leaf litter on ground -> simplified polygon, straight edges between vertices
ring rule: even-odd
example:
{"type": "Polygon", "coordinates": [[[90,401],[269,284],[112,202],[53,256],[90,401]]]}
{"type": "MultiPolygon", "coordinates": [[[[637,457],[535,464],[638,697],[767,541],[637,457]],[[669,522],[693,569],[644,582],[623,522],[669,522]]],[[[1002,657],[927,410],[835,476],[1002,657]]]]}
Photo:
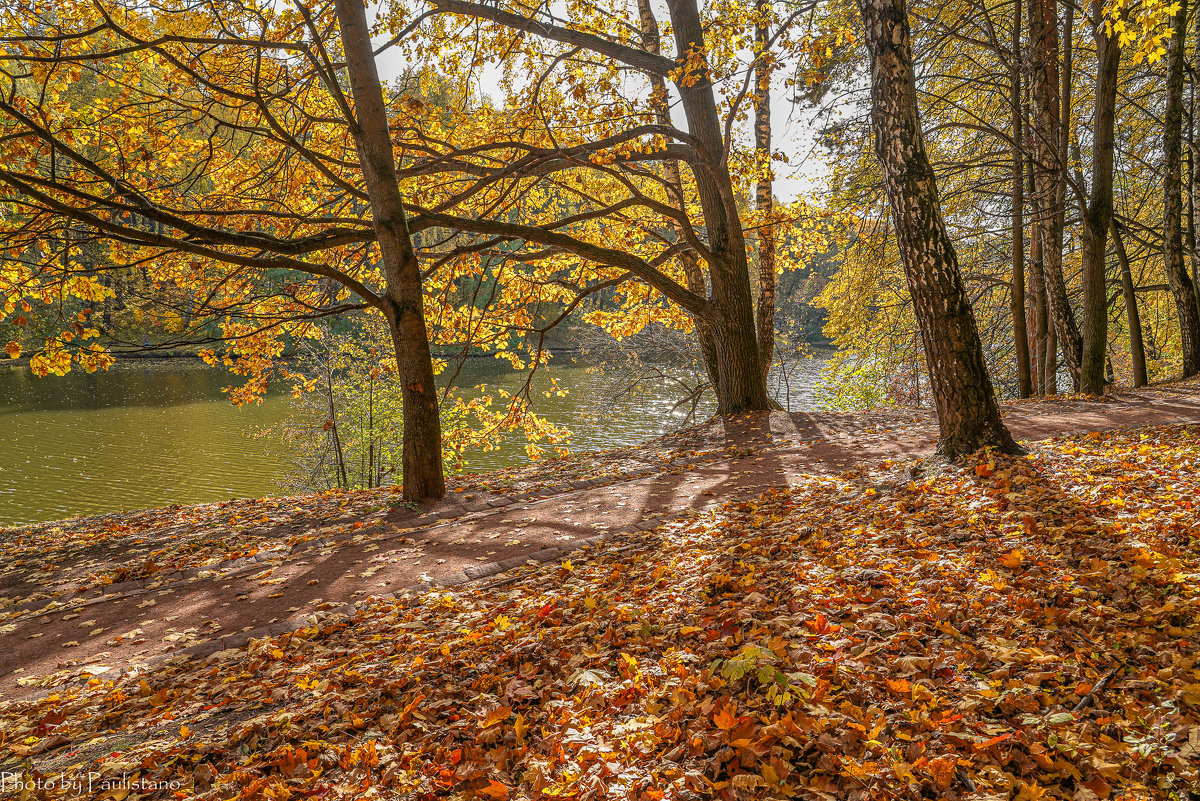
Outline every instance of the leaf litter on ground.
{"type": "MultiPolygon", "coordinates": [[[[332,541],[331,547],[387,537],[406,531],[405,522],[421,514],[437,515],[438,505],[428,510],[401,502],[399,485],[365,490],[339,490],[296,496],[241,499],[191,506],[175,506],[107,514],[0,529],[0,623],[25,615],[30,601],[66,608],[84,592],[136,580],[154,581],[186,569],[212,568],[265,551],[286,551],[317,539],[332,541]]],[[[673,433],[648,443],[451,478],[445,506],[542,490],[563,491],[581,479],[616,481],[644,472],[665,469],[674,461],[709,462],[730,456],[730,450],[704,427],[673,433]]]]}
{"type": "MultiPolygon", "coordinates": [[[[982,453],[960,465],[889,463],[798,483],[580,552],[560,564],[522,567],[512,581],[366,602],[353,618],[328,618],[300,631],[194,661],[177,659],[117,682],[97,680],[0,709],[2,769],[34,778],[74,770],[139,789],[95,792],[93,798],[226,798],[739,799],[1039,799],[1178,798],[1200,785],[1200,670],[1197,665],[1200,426],[1163,426],[1049,440],[1025,458],[982,453]]],[[[39,797],[88,797],[60,787],[39,797]]]]}

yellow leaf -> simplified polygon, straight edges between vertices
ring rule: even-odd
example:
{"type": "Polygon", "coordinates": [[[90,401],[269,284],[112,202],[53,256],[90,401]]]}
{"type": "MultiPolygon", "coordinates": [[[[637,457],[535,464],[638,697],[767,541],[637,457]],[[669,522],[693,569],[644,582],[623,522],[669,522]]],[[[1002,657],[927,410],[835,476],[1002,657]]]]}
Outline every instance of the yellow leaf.
{"type": "Polygon", "coordinates": [[[1020,567],[1024,560],[1024,555],[1018,548],[1000,557],[1000,563],[1007,568],[1012,569],[1016,569],[1020,567]]]}
{"type": "Polygon", "coordinates": [[[498,724],[508,719],[512,712],[511,707],[506,706],[502,706],[490,711],[485,717],[482,725],[485,729],[498,724]]]}

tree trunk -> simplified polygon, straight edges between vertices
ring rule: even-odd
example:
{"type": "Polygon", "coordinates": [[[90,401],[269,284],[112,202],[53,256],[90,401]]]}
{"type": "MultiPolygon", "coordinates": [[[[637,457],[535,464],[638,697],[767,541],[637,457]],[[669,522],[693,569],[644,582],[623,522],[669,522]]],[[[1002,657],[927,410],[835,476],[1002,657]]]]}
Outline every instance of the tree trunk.
{"type": "Polygon", "coordinates": [[[1073,374],[1078,378],[1082,352],[1082,339],[1068,299],[1062,267],[1063,224],[1062,203],[1065,164],[1061,141],[1063,129],[1060,83],[1057,0],[1029,0],[1029,15],[1031,70],[1031,94],[1034,113],[1034,157],[1036,193],[1037,223],[1042,233],[1042,261],[1048,311],[1073,374]]]}
{"type": "Polygon", "coordinates": [[[858,0],[871,62],[871,98],[875,147],[897,230],[898,244],[921,330],[941,432],[940,451],[949,458],[966,454],[986,445],[1011,453],[1019,450],[1003,423],[986,366],[973,313],[965,292],[954,249],[942,219],[936,185],[920,128],[909,28],[904,0],[858,0]]]}
{"type": "MultiPolygon", "coordinates": [[[[693,325],[708,379],[715,391],[719,378],[718,362],[715,342],[708,320],[700,315],[692,315],[693,325]]],[[[661,37],[658,25],[650,0],[638,0],[641,41],[644,50],[659,56],[661,49],[661,37]]],[[[665,81],[657,75],[648,73],[646,77],[651,85],[651,104],[658,124],[667,127],[672,127],[665,81]]],[[[698,259],[694,252],[688,251],[679,255],[683,269],[687,290],[707,299],[708,291],[698,259]]],[[[687,207],[678,162],[669,159],[664,161],[664,172],[669,186],[677,196],[677,201],[681,210],[687,207]]],[[[677,237],[682,240],[684,236],[683,226],[676,222],[673,227],[677,237]]]]}
{"type": "MultiPolygon", "coordinates": [[[[1043,269],[1041,240],[1042,228],[1036,224],[1030,226],[1029,245],[1029,261],[1031,285],[1033,292],[1032,313],[1034,334],[1034,380],[1036,395],[1041,396],[1054,393],[1047,391],[1046,377],[1046,366],[1048,358],[1048,337],[1053,329],[1048,316],[1043,269]]],[[[1027,195],[1032,198],[1037,196],[1034,186],[1032,159],[1027,153],[1025,161],[1027,195]]]]}
{"type": "Polygon", "coordinates": [[[1148,386],[1148,378],[1145,351],[1139,310],[1128,255],[1116,220],[1114,216],[1110,221],[1110,228],[1121,274],[1122,291],[1126,307],[1129,334],[1134,387],[1148,386]]]}
{"type": "Polygon", "coordinates": [[[1183,377],[1189,377],[1200,373],[1200,310],[1197,305],[1196,287],[1184,266],[1182,232],[1182,161],[1181,154],[1184,68],[1185,64],[1187,0],[1181,0],[1181,6],[1170,45],[1163,140],[1164,160],[1164,270],[1176,303],[1179,318],[1183,359],[1183,377]]]}
{"type": "MultiPolygon", "coordinates": [[[[1194,54],[1190,71],[1191,81],[1191,108],[1189,134],[1189,214],[1188,226],[1190,235],[1189,242],[1192,270],[1192,280],[1196,291],[1198,307],[1200,310],[1200,252],[1196,240],[1196,213],[1200,203],[1200,177],[1197,173],[1197,167],[1200,162],[1200,127],[1197,123],[1196,104],[1196,96],[1200,79],[1200,68],[1194,63],[1197,58],[1194,54]]],[[[1193,13],[1195,28],[1195,44],[1193,54],[1200,53],[1200,8],[1193,13]]]]}
{"type": "MultiPolygon", "coordinates": [[[[1200,175],[1196,172],[1200,158],[1200,128],[1197,124],[1196,105],[1196,95],[1200,81],[1200,67],[1193,63],[1191,73],[1192,108],[1189,135],[1189,159],[1190,193],[1189,220],[1192,272],[1193,284],[1196,290],[1198,309],[1200,309],[1200,250],[1196,243],[1196,212],[1200,205],[1200,175]]],[[[1194,12],[1195,30],[1195,46],[1194,53],[1200,53],[1200,8],[1194,12]]],[[[1192,62],[1197,60],[1195,55],[1192,62]]]]}
{"type": "MultiPolygon", "coordinates": [[[[702,165],[693,165],[692,170],[703,215],[711,254],[710,270],[711,294],[704,314],[713,332],[718,374],[715,389],[720,410],[725,414],[772,409],[759,356],[745,242],[724,150],[723,134],[717,110],[712,81],[706,61],[676,79],[690,134],[694,139],[702,165]]],[[[697,0],[667,0],[678,53],[707,53],[697,0]]]]}
{"type": "MultiPolygon", "coordinates": [[[[1084,323],[1082,359],[1079,388],[1081,392],[1095,395],[1102,394],[1105,381],[1105,357],[1107,349],[1108,321],[1106,269],[1107,240],[1113,209],[1114,128],[1116,95],[1120,51],[1118,39],[1108,37],[1102,25],[1094,35],[1097,49],[1097,73],[1093,122],[1093,151],[1091,188],[1083,223],[1083,295],[1084,323]]],[[[1102,19],[1103,11],[1101,0],[1093,0],[1092,6],[1095,19],[1102,19]]]]}
{"type": "Polygon", "coordinates": [[[1046,359],[1044,365],[1043,383],[1045,388],[1045,394],[1049,396],[1056,395],[1058,391],[1059,353],[1057,330],[1049,313],[1049,303],[1047,303],[1047,310],[1046,359]]]}
{"type": "MultiPolygon", "coordinates": [[[[1182,178],[1183,182],[1183,195],[1186,206],[1186,213],[1184,230],[1185,264],[1190,264],[1192,269],[1192,281],[1200,301],[1200,277],[1197,273],[1195,212],[1195,199],[1192,191],[1195,180],[1195,98],[1196,85],[1195,76],[1195,68],[1188,70],[1193,79],[1189,82],[1189,100],[1185,128],[1187,134],[1184,152],[1186,156],[1186,171],[1182,178]]],[[[1196,17],[1200,18],[1199,12],[1196,17]]]]}
{"type": "Polygon", "coordinates": [[[755,202],[758,226],[756,235],[759,279],[759,291],[756,315],[759,356],[764,379],[769,373],[773,357],[776,283],[776,234],[774,224],[773,172],[771,163],[772,141],[770,86],[773,64],[769,50],[769,24],[771,5],[770,0],[757,0],[755,30],[756,51],[754,109],[755,158],[758,171],[755,202]]]}
{"type": "Polygon", "coordinates": [[[428,335],[423,314],[421,276],[399,190],[384,98],[376,67],[365,10],[361,0],[336,0],[335,4],[357,120],[353,133],[362,169],[386,281],[382,309],[388,321],[402,382],[403,446],[403,498],[409,502],[442,497],[445,493],[439,413],[428,335]]]}
{"type": "Polygon", "coordinates": [[[1024,163],[1022,137],[1023,109],[1022,104],[1020,58],[1021,54],[1022,0],[1016,0],[1014,13],[1011,78],[1013,160],[1012,193],[1012,253],[1011,308],[1014,336],[1014,347],[1019,397],[1026,398],[1033,394],[1028,335],[1026,324],[1024,228],[1023,216],[1024,196],[1024,163]]]}

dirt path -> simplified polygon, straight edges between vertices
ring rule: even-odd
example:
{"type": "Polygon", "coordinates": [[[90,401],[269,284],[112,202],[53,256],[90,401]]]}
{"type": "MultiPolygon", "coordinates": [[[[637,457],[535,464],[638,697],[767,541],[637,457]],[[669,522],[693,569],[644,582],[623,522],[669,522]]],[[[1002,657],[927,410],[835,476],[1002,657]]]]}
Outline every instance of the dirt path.
{"type": "MultiPolygon", "coordinates": [[[[805,473],[842,471],[858,463],[928,456],[933,450],[938,430],[929,412],[889,411],[858,414],[771,413],[724,420],[646,446],[655,456],[635,463],[651,475],[625,480],[612,474],[581,480],[562,480],[506,505],[500,493],[481,488],[461,493],[465,499],[426,514],[386,507],[378,493],[355,506],[338,501],[331,506],[340,513],[333,534],[294,536],[281,547],[208,563],[180,572],[155,572],[145,578],[68,593],[80,576],[66,565],[31,564],[6,570],[0,585],[0,599],[28,599],[31,585],[54,589],[45,598],[7,607],[0,629],[0,698],[21,697],[74,677],[101,674],[172,654],[183,659],[243,644],[250,637],[283,631],[372,595],[390,593],[425,582],[451,584],[489,576],[532,559],[556,558],[591,538],[651,527],[662,517],[754,495],[766,487],[785,485],[805,473]]],[[[1194,384],[1117,395],[1104,401],[1069,400],[1008,406],[1005,419],[1019,440],[1030,442],[1055,436],[1146,424],[1200,423],[1200,387],[1194,384]]],[[[322,502],[306,499],[274,499],[269,509],[295,533],[304,530],[292,520],[298,515],[311,522],[322,502]]],[[[137,558],[160,552],[164,534],[170,536],[160,513],[158,526],[136,531],[137,558]]],[[[120,565],[122,549],[104,541],[87,553],[92,572],[120,565]]],[[[226,542],[228,532],[204,530],[237,553],[237,540],[256,541],[254,528],[226,542]]],[[[243,502],[246,516],[254,517],[253,502],[243,502]]],[[[138,519],[137,513],[113,519],[138,519]]],[[[185,517],[194,510],[173,510],[185,517]]]]}

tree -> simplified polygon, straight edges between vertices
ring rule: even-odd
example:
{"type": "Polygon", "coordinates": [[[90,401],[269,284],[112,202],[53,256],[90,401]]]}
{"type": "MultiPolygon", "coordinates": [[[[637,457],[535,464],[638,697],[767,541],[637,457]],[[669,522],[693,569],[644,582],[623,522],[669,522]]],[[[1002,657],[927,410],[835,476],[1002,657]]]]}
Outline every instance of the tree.
{"type": "Polygon", "coordinates": [[[1018,393],[1021,398],[1032,396],[1034,390],[1026,315],[1024,226],[1024,208],[1025,160],[1023,134],[1025,110],[1023,106],[1021,58],[1022,1],[1015,0],[1012,28],[1012,51],[1010,56],[1012,139],[1012,211],[1011,234],[1012,250],[1011,309],[1013,323],[1015,356],[1017,363],[1018,393]]]}
{"type": "MultiPolygon", "coordinates": [[[[208,339],[230,343],[226,362],[252,377],[246,393],[261,389],[286,332],[303,335],[304,326],[315,319],[369,307],[379,309],[390,322],[405,389],[405,498],[417,501],[444,493],[429,350],[422,317],[420,281],[394,193],[382,196],[390,150],[378,81],[373,95],[362,96],[370,39],[347,39],[351,79],[364,123],[361,127],[341,89],[341,71],[326,50],[337,28],[330,14],[317,20],[305,10],[226,19],[216,7],[201,5],[170,12],[150,6],[131,10],[119,4],[61,4],[51,13],[36,4],[18,4],[4,21],[0,57],[9,85],[0,106],[6,131],[4,167],[0,173],[13,214],[4,240],[10,250],[19,252],[5,304],[46,298],[62,287],[92,305],[107,294],[97,275],[139,264],[161,284],[187,288],[189,318],[223,321],[221,333],[208,339]],[[85,281],[76,257],[81,241],[107,241],[114,257],[105,264],[88,264],[85,281]],[[365,157],[361,167],[333,132],[349,128],[365,157]],[[371,251],[378,235],[383,267],[381,276],[371,251]],[[363,220],[363,205],[374,206],[378,226],[363,220]],[[58,246],[42,245],[59,230],[58,246]]],[[[87,354],[67,355],[59,334],[34,355],[65,367],[87,354]]],[[[81,324],[94,312],[90,306],[79,311],[81,324]]]]}
{"type": "Polygon", "coordinates": [[[909,24],[904,0],[858,0],[870,59],[872,116],[877,156],[882,170],[910,291],[921,328],[941,431],[940,451],[951,458],[989,445],[1008,453],[1019,449],[1003,423],[984,359],[974,317],[964,290],[955,251],[942,220],[936,184],[926,151],[919,119],[909,24]]]}
{"type": "Polygon", "coordinates": [[[1063,226],[1066,158],[1063,135],[1068,122],[1063,119],[1063,108],[1070,109],[1069,77],[1060,83],[1057,0],[1029,0],[1031,94],[1034,120],[1031,136],[1033,140],[1036,215],[1035,222],[1041,241],[1041,260],[1048,312],[1053,321],[1065,358],[1078,383],[1082,354],[1082,339],[1068,298],[1062,266],[1063,226]]]}
{"type": "Polygon", "coordinates": [[[1119,41],[1111,39],[1103,24],[1104,14],[1102,1],[1093,0],[1092,6],[1097,65],[1092,143],[1092,176],[1090,196],[1083,208],[1083,295],[1084,319],[1080,377],[1080,392],[1101,395],[1105,381],[1105,360],[1108,344],[1108,315],[1106,269],[1107,239],[1113,214],[1113,187],[1114,133],[1118,71],[1121,51],[1119,41]]]}
{"type": "Polygon", "coordinates": [[[770,0],[756,0],[754,26],[755,35],[754,92],[754,148],[757,179],[755,185],[755,209],[758,215],[756,236],[759,280],[759,290],[756,318],[760,360],[764,376],[769,372],[773,358],[776,281],[776,258],[775,203],[773,191],[771,101],[771,83],[774,64],[771,49],[770,27],[772,12],[770,0]]]}
{"type": "Polygon", "coordinates": [[[581,6],[567,21],[515,3],[512,9],[462,0],[434,0],[434,13],[449,19],[422,26],[419,7],[400,13],[392,28],[417,46],[456,54],[445,61],[466,77],[479,61],[494,58],[508,69],[537,77],[516,87],[503,102],[513,117],[496,119],[498,142],[520,142],[525,158],[499,158],[500,147],[442,147],[442,161],[472,174],[480,185],[521,196],[562,197],[567,178],[587,187],[572,210],[580,213],[569,225],[553,215],[554,207],[523,207],[521,225],[482,215],[466,223],[461,213],[452,225],[466,233],[503,237],[574,254],[604,268],[625,271],[627,280],[651,289],[695,319],[722,413],[768,408],[749,277],[749,259],[730,157],[742,95],[734,92],[723,120],[717,105],[717,80],[723,77],[709,61],[726,45],[707,42],[704,21],[694,0],[668,3],[675,59],[658,54],[660,38],[653,13],[640,3],[635,17],[619,6],[589,16],[581,6]],[[607,77],[631,69],[649,76],[643,103],[618,93],[607,77]],[[676,129],[661,112],[667,85],[678,94],[688,130],[676,129]],[[611,243],[613,228],[628,232],[621,250],[595,243],[597,233],[611,243]],[[551,74],[561,74],[561,85],[571,93],[555,97],[551,108],[551,74]],[[670,167],[657,174],[646,166],[666,161],[677,163],[682,186],[670,167]],[[639,31],[641,47],[633,49],[621,40],[630,29],[639,31]],[[615,115],[646,122],[638,127],[610,122],[615,115]],[[455,26],[466,20],[471,34],[455,26]],[[512,44],[531,39],[537,47],[512,44]],[[581,225],[584,214],[593,227],[581,225]]]}
{"type": "Polygon", "coordinates": [[[402,383],[404,497],[408,500],[442,497],[446,493],[442,465],[441,431],[432,361],[423,310],[423,292],[421,274],[413,246],[396,173],[386,106],[378,75],[365,9],[361,0],[336,0],[337,16],[355,108],[352,130],[362,169],[384,272],[386,289],[381,306],[389,324],[402,383]]]}
{"type": "Polygon", "coordinates": [[[1177,309],[1183,353],[1183,376],[1189,377],[1200,373],[1200,309],[1197,305],[1197,292],[1184,261],[1182,229],[1182,143],[1184,70],[1187,33],[1187,1],[1180,0],[1180,8],[1170,43],[1166,92],[1166,109],[1163,121],[1164,176],[1163,181],[1163,249],[1164,269],[1177,309]]]}

